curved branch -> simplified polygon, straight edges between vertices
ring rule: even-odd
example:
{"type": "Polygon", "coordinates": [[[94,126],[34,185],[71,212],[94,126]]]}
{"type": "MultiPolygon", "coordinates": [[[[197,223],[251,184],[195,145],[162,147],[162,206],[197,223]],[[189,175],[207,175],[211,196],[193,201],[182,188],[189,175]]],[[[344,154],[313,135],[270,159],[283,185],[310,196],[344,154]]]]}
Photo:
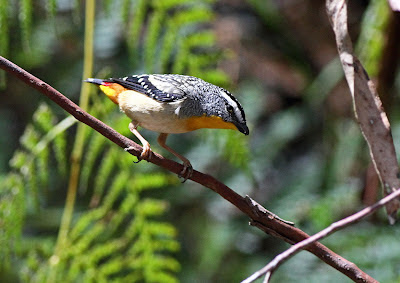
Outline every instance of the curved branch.
{"type": "MultiPolygon", "coordinates": [[[[251,224],[271,235],[278,237],[291,244],[294,244],[310,237],[306,233],[282,220],[248,197],[244,198],[213,177],[195,170],[190,179],[212,190],[217,193],[235,206],[251,219],[251,224]]],[[[102,122],[81,109],[81,108],[52,87],[11,62],[0,56],[0,67],[48,97],[73,116],[78,120],[86,124],[122,148],[126,148],[131,147],[130,153],[136,156],[140,155],[142,151],[142,147],[130,140],[102,122]]],[[[320,243],[315,242],[305,248],[323,261],[357,282],[376,282],[374,279],[360,269],[353,263],[338,255],[320,243]]],[[[154,153],[148,161],[172,172],[178,174],[182,171],[183,166],[156,153],[154,153]]]]}

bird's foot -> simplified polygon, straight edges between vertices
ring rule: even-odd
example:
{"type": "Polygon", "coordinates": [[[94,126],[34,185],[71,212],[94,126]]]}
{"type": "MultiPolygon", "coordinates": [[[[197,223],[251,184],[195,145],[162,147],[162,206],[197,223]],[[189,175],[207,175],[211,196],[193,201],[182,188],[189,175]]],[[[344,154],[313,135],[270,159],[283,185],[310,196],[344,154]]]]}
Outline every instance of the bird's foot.
{"type": "MultiPolygon", "coordinates": [[[[152,152],[150,146],[148,146],[144,145],[143,148],[142,152],[140,156],[137,156],[138,161],[133,161],[133,163],[138,163],[143,160],[147,160],[151,158],[152,152]]],[[[123,149],[128,152],[131,150],[135,149],[135,148],[131,146],[123,149]]]]}
{"type": "Polygon", "coordinates": [[[190,162],[188,160],[187,162],[183,162],[183,166],[184,166],[183,170],[179,173],[179,177],[183,178],[182,184],[183,183],[185,183],[187,179],[191,178],[191,177],[193,173],[193,168],[190,162]]]}

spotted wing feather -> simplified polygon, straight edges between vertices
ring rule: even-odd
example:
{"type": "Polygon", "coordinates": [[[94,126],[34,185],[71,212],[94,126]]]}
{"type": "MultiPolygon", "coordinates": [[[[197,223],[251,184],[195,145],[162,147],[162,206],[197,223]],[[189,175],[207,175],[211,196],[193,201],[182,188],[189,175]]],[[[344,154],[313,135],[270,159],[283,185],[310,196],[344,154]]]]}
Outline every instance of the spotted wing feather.
{"type": "Polygon", "coordinates": [[[121,78],[112,78],[108,80],[108,81],[117,83],[128,89],[136,91],[144,94],[158,101],[163,102],[171,102],[185,98],[185,92],[176,85],[172,88],[170,83],[165,83],[157,77],[150,75],[141,75],[139,76],[133,76],[121,78]]]}

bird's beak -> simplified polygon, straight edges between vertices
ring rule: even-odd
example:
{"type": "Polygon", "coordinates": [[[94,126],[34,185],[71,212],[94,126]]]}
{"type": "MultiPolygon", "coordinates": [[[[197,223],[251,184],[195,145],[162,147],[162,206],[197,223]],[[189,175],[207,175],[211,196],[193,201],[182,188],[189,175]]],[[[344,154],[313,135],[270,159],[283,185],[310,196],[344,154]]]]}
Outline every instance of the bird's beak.
{"type": "Polygon", "coordinates": [[[240,132],[246,135],[250,134],[249,133],[249,130],[246,124],[244,123],[235,123],[235,125],[240,132]]]}

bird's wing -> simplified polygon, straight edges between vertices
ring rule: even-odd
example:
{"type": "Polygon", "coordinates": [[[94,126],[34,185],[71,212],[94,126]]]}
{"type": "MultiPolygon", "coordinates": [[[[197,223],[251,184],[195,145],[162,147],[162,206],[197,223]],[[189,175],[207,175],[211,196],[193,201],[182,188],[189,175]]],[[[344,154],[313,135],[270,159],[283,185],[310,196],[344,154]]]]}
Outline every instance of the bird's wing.
{"type": "Polygon", "coordinates": [[[173,79],[173,77],[169,78],[164,75],[137,75],[121,78],[112,78],[108,80],[119,84],[128,89],[136,91],[144,94],[158,101],[163,102],[171,102],[183,99],[186,97],[186,93],[180,86],[179,81],[173,79]]]}

